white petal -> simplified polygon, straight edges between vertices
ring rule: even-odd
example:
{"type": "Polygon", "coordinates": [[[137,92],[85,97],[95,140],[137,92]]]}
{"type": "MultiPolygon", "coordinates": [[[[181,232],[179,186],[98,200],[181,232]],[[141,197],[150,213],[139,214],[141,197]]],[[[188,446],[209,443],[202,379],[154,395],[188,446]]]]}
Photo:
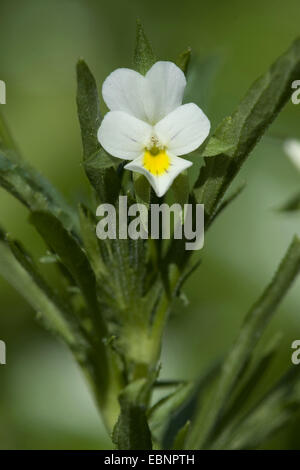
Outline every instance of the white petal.
{"type": "Polygon", "coordinates": [[[171,161],[171,165],[166,173],[156,176],[149,172],[143,165],[143,155],[142,155],[128,164],[126,164],[124,168],[133,171],[143,174],[148,180],[158,197],[162,197],[167,191],[170,187],[176,177],[183,171],[192,165],[192,162],[169,154],[171,161]]]}
{"type": "Polygon", "coordinates": [[[297,168],[299,171],[300,169],[300,141],[295,139],[290,139],[284,142],[284,149],[287,155],[297,168]]]}
{"type": "Polygon", "coordinates": [[[150,138],[152,131],[151,126],[145,122],[138,119],[122,111],[113,111],[107,113],[104,118],[98,131],[98,139],[103,148],[111,155],[119,158],[131,160],[137,158],[142,152],[150,138]]]}
{"type": "Polygon", "coordinates": [[[125,68],[120,68],[111,73],[104,82],[102,88],[102,92],[103,98],[106,104],[111,111],[123,111],[143,120],[147,120],[147,117],[144,106],[144,100],[147,99],[147,93],[149,93],[148,86],[144,77],[136,71],[125,68]]]}
{"type": "Polygon", "coordinates": [[[155,131],[160,141],[175,155],[183,155],[193,151],[199,147],[209,134],[210,128],[210,122],[207,117],[199,107],[193,103],[189,103],[181,106],[169,114],[155,125],[155,131]]]}
{"type": "Polygon", "coordinates": [[[170,112],[181,105],[186,82],[185,76],[181,69],[171,62],[160,61],[155,63],[147,73],[145,77],[133,70],[124,68],[117,69],[109,75],[103,83],[102,92],[103,98],[108,107],[112,111],[123,111],[152,124],[156,123],[170,112]]]}
{"type": "Polygon", "coordinates": [[[150,90],[149,95],[153,98],[148,104],[145,100],[145,107],[151,123],[156,123],[165,116],[182,104],[183,95],[186,84],[186,79],[184,74],[181,69],[172,62],[164,61],[159,61],[154,64],[146,74],[146,79],[148,82],[150,90]]]}

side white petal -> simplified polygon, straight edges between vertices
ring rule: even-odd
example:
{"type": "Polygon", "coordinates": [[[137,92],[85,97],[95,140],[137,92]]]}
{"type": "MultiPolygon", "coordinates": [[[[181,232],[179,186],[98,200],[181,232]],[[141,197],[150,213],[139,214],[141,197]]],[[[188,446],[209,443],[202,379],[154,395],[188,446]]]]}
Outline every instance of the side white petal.
{"type": "Polygon", "coordinates": [[[199,147],[209,134],[210,128],[210,121],[200,108],[196,104],[190,103],[181,106],[169,114],[155,125],[155,131],[160,141],[175,155],[183,155],[193,151],[199,147]]]}
{"type": "Polygon", "coordinates": [[[289,139],[284,142],[284,150],[290,159],[294,164],[297,168],[299,171],[300,169],[300,141],[295,139],[289,139]]]}
{"type": "Polygon", "coordinates": [[[186,79],[184,74],[181,69],[172,62],[164,61],[159,61],[152,66],[145,76],[150,90],[149,95],[152,99],[148,101],[146,96],[145,98],[145,106],[150,123],[156,123],[172,111],[182,104],[183,95],[186,84],[186,79]]]}
{"type": "Polygon", "coordinates": [[[133,171],[143,174],[148,180],[158,197],[162,197],[167,191],[170,187],[176,177],[183,171],[192,165],[192,162],[186,160],[179,157],[169,155],[171,159],[171,165],[166,173],[156,176],[149,172],[143,165],[143,155],[142,155],[131,162],[126,164],[124,168],[133,171]]]}
{"type": "Polygon", "coordinates": [[[120,158],[129,160],[137,158],[141,153],[149,140],[152,132],[151,126],[145,122],[138,119],[122,111],[113,111],[107,113],[104,118],[98,131],[98,139],[103,148],[111,155],[120,158]]]}
{"type": "Polygon", "coordinates": [[[111,73],[104,82],[102,88],[102,92],[103,98],[106,104],[111,111],[123,111],[143,120],[147,120],[147,117],[144,105],[144,100],[148,101],[149,88],[144,77],[136,71],[125,68],[120,68],[111,73]]]}

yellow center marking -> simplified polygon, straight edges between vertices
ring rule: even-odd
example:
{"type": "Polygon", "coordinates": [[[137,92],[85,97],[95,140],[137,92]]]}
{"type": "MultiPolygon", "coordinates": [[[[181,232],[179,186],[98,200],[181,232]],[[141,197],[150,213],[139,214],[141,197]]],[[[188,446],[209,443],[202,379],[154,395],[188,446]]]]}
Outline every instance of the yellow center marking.
{"type": "Polygon", "coordinates": [[[168,170],[170,166],[170,159],[165,150],[160,150],[155,148],[153,149],[145,151],[143,159],[143,166],[151,173],[156,176],[160,176],[168,170]]]}

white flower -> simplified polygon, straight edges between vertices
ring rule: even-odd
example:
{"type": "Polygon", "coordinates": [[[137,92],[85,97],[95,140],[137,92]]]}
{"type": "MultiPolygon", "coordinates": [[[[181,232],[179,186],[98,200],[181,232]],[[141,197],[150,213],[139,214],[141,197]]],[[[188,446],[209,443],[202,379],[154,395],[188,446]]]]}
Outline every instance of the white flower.
{"type": "Polygon", "coordinates": [[[189,161],[178,157],[184,155],[196,149],[207,138],[210,128],[210,121],[198,106],[192,103],[182,105],[183,95],[186,84],[185,74],[172,62],[159,61],[154,64],[144,77],[136,71],[124,68],[118,69],[111,73],[104,82],[102,89],[103,98],[110,111],[105,115],[98,132],[98,139],[105,150],[113,156],[127,160],[133,160],[124,167],[145,175],[159,197],[164,195],[178,174],[193,164],[189,161]]]}
{"type": "Polygon", "coordinates": [[[284,149],[287,155],[297,168],[299,171],[300,169],[300,141],[295,139],[289,139],[284,142],[284,149]]]}

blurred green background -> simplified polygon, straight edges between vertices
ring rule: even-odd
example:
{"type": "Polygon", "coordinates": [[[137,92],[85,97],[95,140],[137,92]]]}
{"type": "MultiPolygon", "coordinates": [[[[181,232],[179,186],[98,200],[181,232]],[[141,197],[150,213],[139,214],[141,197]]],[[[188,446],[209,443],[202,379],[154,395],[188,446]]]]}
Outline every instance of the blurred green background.
{"type": "MultiPolygon", "coordinates": [[[[75,65],[78,57],[84,57],[95,75],[100,87],[105,77],[115,68],[132,65],[136,17],[140,17],[159,57],[173,60],[188,45],[202,61],[215,63],[215,79],[211,74],[199,92],[203,99],[202,107],[215,126],[221,118],[232,111],[250,85],[289,44],[300,32],[299,22],[300,8],[299,0],[206,1],[150,0],[26,0],[0,0],[0,78],[7,84],[7,104],[1,108],[26,159],[59,187],[68,199],[74,202],[88,194],[88,186],[81,164],[81,143],[75,103],[75,65]]],[[[179,303],[170,322],[164,345],[162,375],[166,378],[197,378],[212,361],[224,353],[230,345],[246,312],[268,282],[294,233],[299,232],[300,214],[282,215],[274,210],[300,188],[300,176],[284,155],[278,135],[300,137],[300,107],[289,103],[249,159],[238,179],[248,184],[243,193],[224,213],[208,233],[203,252],[203,264],[185,287],[190,304],[184,310],[179,303]]],[[[0,279],[0,338],[7,343],[7,366],[0,366],[0,449],[68,449],[107,449],[111,447],[86,386],[68,351],[37,324],[32,311],[6,282],[0,279]]],[[[289,367],[292,341],[300,338],[299,279],[281,306],[268,331],[269,337],[281,331],[283,335],[276,362],[269,375],[270,384],[278,374],[289,367]]],[[[0,223],[39,257],[45,253],[45,248],[27,221],[26,209],[0,189],[0,223]]],[[[300,423],[296,423],[278,434],[267,446],[275,448],[300,448],[299,435],[300,423]]]]}

